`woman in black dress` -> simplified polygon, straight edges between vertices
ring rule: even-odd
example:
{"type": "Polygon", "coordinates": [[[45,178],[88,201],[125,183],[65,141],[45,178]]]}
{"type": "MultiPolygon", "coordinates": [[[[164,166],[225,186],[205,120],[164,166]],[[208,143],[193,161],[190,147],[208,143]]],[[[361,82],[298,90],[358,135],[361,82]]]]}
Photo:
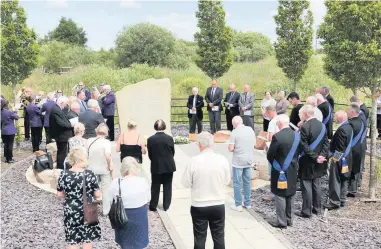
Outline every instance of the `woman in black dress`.
{"type": "Polygon", "coordinates": [[[58,181],[57,194],[59,198],[64,198],[64,226],[66,241],[68,244],[68,249],[78,248],[81,243],[83,249],[92,249],[92,241],[100,239],[101,235],[101,230],[99,224],[85,225],[84,222],[83,199],[83,190],[84,176],[85,179],[87,198],[100,198],[101,194],[95,174],[89,170],[85,170],[87,163],[87,158],[85,149],[81,147],[76,147],[68,154],[67,158],[69,163],[72,167],[70,170],[62,171],[58,181]]]}

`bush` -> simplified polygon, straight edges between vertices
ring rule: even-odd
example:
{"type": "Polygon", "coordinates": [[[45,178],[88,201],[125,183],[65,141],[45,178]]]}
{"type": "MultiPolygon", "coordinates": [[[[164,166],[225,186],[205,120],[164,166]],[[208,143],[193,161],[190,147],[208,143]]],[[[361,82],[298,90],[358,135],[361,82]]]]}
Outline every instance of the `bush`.
{"type": "Polygon", "coordinates": [[[167,65],[169,68],[182,69],[187,69],[193,61],[196,55],[196,45],[182,40],[176,40],[174,46],[174,52],[169,55],[167,65]]]}

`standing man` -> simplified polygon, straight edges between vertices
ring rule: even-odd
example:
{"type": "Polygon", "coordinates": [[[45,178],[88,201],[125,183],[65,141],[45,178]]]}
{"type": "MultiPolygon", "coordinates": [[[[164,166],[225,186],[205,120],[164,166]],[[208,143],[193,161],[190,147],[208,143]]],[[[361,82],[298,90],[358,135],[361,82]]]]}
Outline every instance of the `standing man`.
{"type": "Polygon", "coordinates": [[[42,138],[42,120],[41,116],[42,116],[40,108],[37,107],[35,103],[35,99],[31,96],[30,95],[27,99],[27,103],[28,101],[29,103],[26,108],[26,110],[28,114],[29,121],[31,129],[31,133],[33,152],[34,152],[39,150],[39,146],[41,142],[42,138]]]}
{"type": "Polygon", "coordinates": [[[288,108],[290,103],[289,103],[287,99],[285,99],[285,91],[280,91],[279,94],[279,99],[276,104],[276,110],[278,115],[281,114],[287,114],[288,116],[288,108]]]}
{"type": "Polygon", "coordinates": [[[296,188],[298,165],[298,158],[301,147],[300,146],[300,134],[293,131],[289,125],[289,118],[285,113],[277,116],[277,125],[280,131],[274,135],[271,144],[267,153],[267,160],[272,164],[271,173],[271,192],[274,194],[277,218],[277,221],[271,224],[273,226],[279,228],[285,228],[288,226],[292,226],[292,213],[294,205],[294,197],[296,192],[296,188]]]}
{"type": "MultiPolygon", "coordinates": [[[[287,98],[289,102],[293,105],[293,108],[291,112],[290,119],[290,124],[294,125],[296,128],[298,125],[298,124],[301,120],[299,116],[299,112],[302,107],[303,107],[303,103],[300,100],[298,93],[294,92],[291,92],[288,96],[287,98]]],[[[296,129],[292,126],[291,126],[294,131],[296,129]]]]}
{"type": "Polygon", "coordinates": [[[70,106],[70,108],[67,114],[66,114],[69,120],[73,118],[75,118],[79,117],[80,111],[80,106],[78,102],[73,102],[70,106]]]}
{"type": "Polygon", "coordinates": [[[240,114],[243,120],[243,124],[250,127],[254,130],[254,112],[253,107],[255,98],[253,93],[250,92],[250,87],[247,83],[244,86],[244,93],[242,93],[239,100],[240,114]]]}
{"type": "Polygon", "coordinates": [[[317,100],[316,96],[309,96],[306,101],[307,106],[308,105],[312,105],[314,107],[315,113],[315,117],[318,121],[322,122],[323,120],[323,115],[319,108],[317,108],[318,104],[317,105],[317,100]]]}
{"type": "Polygon", "coordinates": [[[204,106],[203,97],[199,95],[198,94],[198,90],[199,91],[197,87],[195,87],[191,90],[193,94],[189,96],[187,104],[188,110],[188,115],[190,126],[189,134],[194,134],[196,129],[196,125],[197,125],[198,133],[202,133],[202,127],[203,113],[202,109],[204,106]]]}
{"type": "Polygon", "coordinates": [[[47,96],[47,101],[42,105],[41,112],[44,113],[45,111],[44,120],[44,126],[46,138],[46,144],[48,144],[52,142],[52,138],[50,134],[49,127],[49,123],[51,110],[56,104],[54,100],[54,96],[55,97],[53,92],[49,92],[47,96]]]}
{"type": "Polygon", "coordinates": [[[321,214],[321,178],[325,173],[327,168],[325,163],[327,160],[329,153],[329,142],[327,137],[325,124],[323,124],[314,117],[315,111],[314,107],[310,105],[305,105],[300,109],[301,118],[304,122],[300,129],[302,151],[299,160],[301,183],[303,204],[301,212],[294,213],[298,216],[305,218],[310,218],[313,213],[317,215],[321,214]]]}
{"type": "Polygon", "coordinates": [[[67,155],[68,151],[68,139],[73,136],[73,133],[71,124],[63,110],[68,104],[68,98],[63,96],[62,96],[57,99],[57,104],[52,107],[49,120],[49,131],[52,138],[55,139],[57,146],[57,169],[64,169],[64,161],[67,155]]]}
{"type": "Polygon", "coordinates": [[[114,132],[115,128],[114,121],[115,109],[115,105],[116,99],[114,94],[111,90],[111,89],[110,85],[104,85],[103,90],[104,88],[104,93],[105,97],[102,100],[102,114],[105,119],[106,119],[106,123],[109,129],[109,139],[110,141],[114,141],[114,136],[115,138],[114,132]]]}
{"type": "Polygon", "coordinates": [[[80,89],[77,93],[77,96],[78,102],[80,106],[80,113],[83,113],[87,110],[88,106],[87,108],[87,103],[85,102],[86,98],[85,92],[81,90],[80,89]]]}
{"type": "Polygon", "coordinates": [[[330,146],[330,150],[332,157],[330,168],[329,181],[329,203],[323,206],[329,210],[330,210],[345,206],[346,199],[347,195],[349,178],[351,174],[350,171],[352,168],[352,156],[351,145],[353,137],[353,130],[351,125],[348,121],[347,114],[345,111],[341,110],[335,113],[335,119],[339,126],[334,135],[331,141],[330,146]]]}
{"type": "Polygon", "coordinates": [[[20,97],[23,108],[24,127],[24,131],[25,141],[29,140],[30,138],[30,128],[29,117],[26,108],[29,102],[29,101],[26,100],[30,97],[31,97],[32,91],[32,89],[28,87],[26,87],[20,97]]]}
{"type": "Polygon", "coordinates": [[[236,91],[236,87],[233,83],[229,88],[230,92],[226,94],[225,101],[224,99],[225,111],[227,124],[227,128],[230,132],[231,131],[233,130],[232,119],[236,116],[240,114],[239,108],[239,104],[240,94],[236,91]]]}
{"type": "Polygon", "coordinates": [[[84,81],[83,83],[81,80],[78,84],[79,91],[83,91],[85,93],[85,97],[84,101],[87,103],[90,98],[91,100],[91,94],[89,90],[87,89],[85,89],[84,81]]]}
{"type": "Polygon", "coordinates": [[[317,101],[318,105],[318,109],[322,112],[323,116],[323,120],[322,122],[326,127],[328,139],[332,139],[333,133],[333,110],[331,106],[327,100],[320,94],[316,94],[317,101]]]}
{"type": "Polygon", "coordinates": [[[332,108],[333,111],[334,109],[334,98],[330,95],[330,91],[329,87],[325,86],[323,86],[322,88],[321,86],[320,95],[321,93],[328,102],[332,108]]]}
{"type": "Polygon", "coordinates": [[[221,130],[221,116],[222,106],[223,92],[222,88],[218,87],[217,85],[217,81],[213,79],[211,86],[207,90],[205,97],[205,99],[207,103],[207,108],[209,117],[210,125],[210,129],[212,134],[216,133],[217,131],[221,130]]]}
{"type": "Polygon", "coordinates": [[[90,99],[88,102],[88,108],[84,113],[80,113],[78,121],[84,124],[85,128],[85,133],[83,137],[87,139],[92,137],[96,137],[96,129],[100,124],[104,123],[104,119],[101,113],[96,112],[99,108],[98,103],[96,100],[90,99]]]}
{"type": "Polygon", "coordinates": [[[348,197],[355,197],[358,189],[359,176],[361,171],[361,167],[363,158],[364,158],[363,153],[365,153],[364,146],[364,142],[365,138],[364,133],[366,130],[366,126],[363,120],[360,116],[360,109],[357,103],[351,103],[347,111],[349,122],[352,126],[353,130],[352,151],[352,166],[351,175],[349,181],[348,193],[348,197]]]}
{"type": "Polygon", "coordinates": [[[164,133],[166,126],[165,122],[162,120],[157,120],[154,125],[154,129],[158,132],[156,134],[148,138],[147,145],[149,159],[151,160],[151,176],[152,180],[151,191],[151,200],[148,208],[152,211],[156,211],[159,199],[160,189],[161,183],[163,186],[163,205],[164,211],[167,211],[170,207],[172,195],[172,184],[173,174],[176,170],[176,167],[174,159],[175,152],[174,141],[172,137],[164,133]]]}
{"type": "Polygon", "coordinates": [[[191,188],[191,195],[192,199],[191,210],[191,214],[193,223],[194,245],[194,249],[204,249],[207,235],[207,229],[209,224],[214,244],[214,249],[225,249],[224,237],[225,219],[225,200],[224,187],[230,183],[230,174],[229,163],[225,157],[212,151],[213,143],[213,136],[207,132],[202,132],[197,139],[197,144],[201,153],[191,159],[191,163],[186,168],[182,178],[182,183],[184,187],[191,188]]]}
{"type": "Polygon", "coordinates": [[[229,151],[233,152],[232,162],[233,174],[233,183],[235,204],[232,205],[230,209],[241,212],[243,210],[242,203],[241,186],[243,186],[244,200],[244,207],[251,208],[251,167],[253,163],[254,143],[255,139],[256,139],[255,135],[254,130],[249,127],[244,125],[241,116],[235,116],[232,121],[234,129],[230,135],[229,148],[228,146],[229,151]]]}

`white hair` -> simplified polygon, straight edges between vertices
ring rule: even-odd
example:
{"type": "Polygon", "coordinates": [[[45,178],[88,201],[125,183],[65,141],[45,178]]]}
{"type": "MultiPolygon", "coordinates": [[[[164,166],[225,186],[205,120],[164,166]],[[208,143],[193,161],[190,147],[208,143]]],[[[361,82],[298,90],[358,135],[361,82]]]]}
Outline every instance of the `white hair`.
{"type": "Polygon", "coordinates": [[[199,89],[197,87],[193,87],[192,89],[192,93],[193,91],[197,91],[198,93],[199,89]]]}
{"type": "Polygon", "coordinates": [[[89,99],[87,104],[88,106],[88,108],[95,108],[99,107],[98,101],[93,99],[89,99]]]}
{"type": "Polygon", "coordinates": [[[290,119],[288,115],[284,114],[279,114],[281,115],[277,115],[275,118],[277,119],[275,120],[283,124],[287,124],[286,125],[290,123],[290,119]]]}
{"type": "Polygon", "coordinates": [[[105,85],[104,84],[103,89],[107,91],[110,90],[111,90],[111,86],[109,85],[105,85]]]}
{"type": "Polygon", "coordinates": [[[238,116],[235,116],[232,120],[232,124],[239,125],[243,123],[243,121],[241,117],[237,115],[238,116]]]}
{"type": "Polygon", "coordinates": [[[131,174],[135,175],[139,175],[139,174],[141,170],[139,165],[136,159],[132,157],[125,157],[122,161],[121,167],[120,170],[122,176],[123,176],[131,174]]]}
{"type": "Polygon", "coordinates": [[[319,93],[315,95],[317,100],[317,101],[324,102],[325,100],[324,96],[321,94],[319,93]]]}
{"type": "Polygon", "coordinates": [[[59,105],[66,104],[69,102],[68,98],[65,96],[60,96],[57,100],[57,104],[59,105]]]}
{"type": "Polygon", "coordinates": [[[48,100],[54,100],[55,97],[55,93],[53,92],[49,92],[47,95],[48,100]]]}
{"type": "Polygon", "coordinates": [[[317,106],[317,98],[314,96],[309,96],[306,101],[307,104],[310,105],[311,105],[315,107],[317,106]]]}
{"type": "Polygon", "coordinates": [[[303,113],[307,114],[308,117],[314,117],[315,115],[315,108],[317,108],[311,105],[307,104],[308,105],[304,105],[300,110],[299,113],[303,113]]]}
{"type": "Polygon", "coordinates": [[[213,135],[208,132],[203,132],[198,135],[197,141],[200,146],[204,148],[213,146],[214,142],[213,137],[213,135]]]}

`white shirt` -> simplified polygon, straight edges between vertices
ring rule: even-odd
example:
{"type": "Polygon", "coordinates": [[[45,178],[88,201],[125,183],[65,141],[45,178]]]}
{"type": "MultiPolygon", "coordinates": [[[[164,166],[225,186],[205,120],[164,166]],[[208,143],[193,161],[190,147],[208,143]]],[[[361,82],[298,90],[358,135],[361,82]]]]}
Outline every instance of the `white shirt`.
{"type": "Polygon", "coordinates": [[[277,125],[277,120],[275,116],[269,123],[268,130],[268,132],[273,134],[273,135],[278,132],[279,132],[279,127],[277,125]]]}
{"type": "Polygon", "coordinates": [[[315,118],[321,122],[323,121],[323,115],[320,109],[316,107],[315,108],[315,118]]]}
{"type": "Polygon", "coordinates": [[[209,149],[204,151],[199,155],[192,158],[190,164],[186,168],[182,178],[182,184],[187,188],[191,188],[191,192],[192,206],[197,207],[204,207],[208,206],[221,205],[225,203],[224,186],[229,184],[231,175],[228,160],[223,156],[214,152],[213,150],[209,149]]]}
{"type": "Polygon", "coordinates": [[[104,138],[89,138],[88,141],[89,148],[88,151],[88,169],[93,171],[95,174],[100,175],[108,174],[110,173],[107,168],[106,154],[107,155],[111,155],[111,145],[110,141],[104,138]],[[94,140],[97,139],[96,141],[94,140]]]}
{"type": "MultiPolygon", "coordinates": [[[[143,206],[147,204],[150,200],[151,195],[150,191],[150,187],[147,180],[143,177],[135,176],[130,176],[121,178],[120,187],[121,185],[121,194],[124,208],[138,208],[143,206]]],[[[115,197],[119,194],[119,188],[118,179],[114,179],[111,184],[108,191],[111,204],[115,197]]]]}
{"type": "Polygon", "coordinates": [[[196,106],[196,100],[197,96],[194,96],[193,101],[193,108],[197,107],[196,106]]]}

